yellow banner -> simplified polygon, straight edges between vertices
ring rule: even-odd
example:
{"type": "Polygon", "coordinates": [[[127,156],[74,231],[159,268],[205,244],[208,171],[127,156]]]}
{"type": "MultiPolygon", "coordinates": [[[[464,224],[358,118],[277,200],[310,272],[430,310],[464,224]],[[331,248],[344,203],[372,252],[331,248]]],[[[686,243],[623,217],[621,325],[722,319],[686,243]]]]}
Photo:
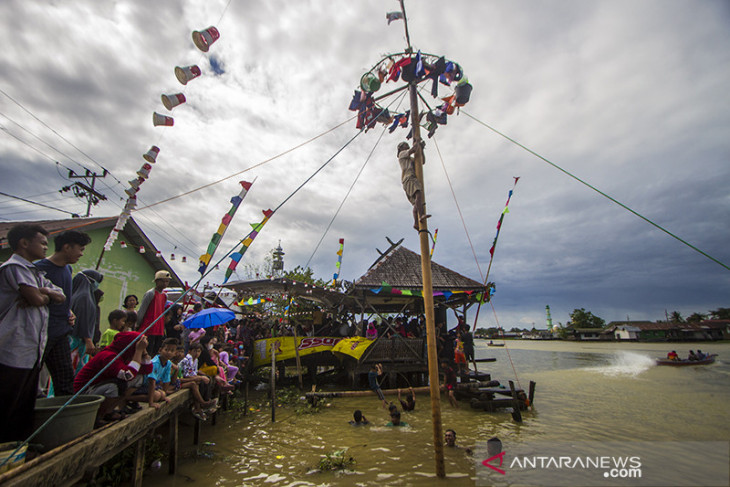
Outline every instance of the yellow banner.
{"type": "Polygon", "coordinates": [[[354,358],[359,361],[365,351],[374,341],[365,337],[356,337],[346,338],[341,340],[333,347],[332,352],[335,353],[340,353],[354,358]]]}
{"type": "MultiPolygon", "coordinates": [[[[254,344],[254,367],[271,364],[271,356],[270,352],[273,344],[276,351],[276,361],[282,361],[296,357],[295,344],[295,337],[290,336],[279,337],[256,340],[254,344]]],[[[336,344],[343,339],[339,337],[298,337],[296,342],[300,357],[317,352],[331,351],[336,344]]]]}

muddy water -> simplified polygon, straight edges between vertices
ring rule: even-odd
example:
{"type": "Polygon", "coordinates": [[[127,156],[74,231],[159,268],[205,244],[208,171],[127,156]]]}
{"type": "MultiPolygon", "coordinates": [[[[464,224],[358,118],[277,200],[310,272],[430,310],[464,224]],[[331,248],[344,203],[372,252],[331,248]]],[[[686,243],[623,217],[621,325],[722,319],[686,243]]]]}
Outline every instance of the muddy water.
{"type": "MultiPolygon", "coordinates": [[[[457,430],[457,444],[471,447],[497,435],[508,449],[512,445],[540,441],[601,441],[605,440],[650,441],[728,441],[730,437],[730,343],[701,344],[702,351],[720,354],[720,361],[711,366],[676,368],[655,366],[652,358],[666,355],[666,344],[639,344],[508,341],[505,348],[487,347],[486,342],[477,340],[477,357],[496,357],[498,362],[479,365],[503,383],[516,378],[525,389],[530,379],[538,382],[534,412],[523,413],[523,424],[516,424],[508,412],[488,413],[472,410],[466,402],[458,411],[442,400],[442,426],[457,430]]],[[[389,428],[384,426],[389,419],[376,398],[333,399],[323,413],[299,416],[291,408],[278,408],[276,422],[272,424],[270,410],[251,411],[247,416],[235,419],[232,414],[224,414],[215,427],[203,427],[201,440],[210,443],[193,449],[190,428],[181,429],[181,457],[178,476],[166,476],[166,469],[146,475],[144,485],[157,487],[201,485],[232,486],[250,485],[279,486],[316,485],[342,486],[425,485],[445,485],[434,476],[431,417],[428,396],[417,396],[416,412],[404,413],[402,419],[411,425],[407,428],[389,428]],[[352,473],[311,472],[323,455],[344,448],[357,461],[352,473]],[[355,409],[361,409],[373,426],[354,428],[347,423],[355,409]]],[[[450,486],[475,485],[478,462],[460,449],[445,449],[446,470],[450,486]]],[[[682,356],[691,345],[672,344],[682,356]]],[[[688,452],[688,460],[702,466],[702,459],[688,452]]]]}

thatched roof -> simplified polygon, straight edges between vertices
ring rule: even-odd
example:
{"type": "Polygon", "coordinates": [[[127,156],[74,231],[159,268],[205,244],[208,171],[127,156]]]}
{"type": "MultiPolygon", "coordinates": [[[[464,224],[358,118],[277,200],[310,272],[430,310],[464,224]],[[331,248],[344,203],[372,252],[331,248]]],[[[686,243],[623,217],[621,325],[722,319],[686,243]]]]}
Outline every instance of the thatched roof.
{"type": "MultiPolygon", "coordinates": [[[[368,310],[374,309],[387,313],[397,313],[406,310],[412,313],[421,312],[423,307],[421,261],[420,254],[394,243],[391,249],[381,255],[364,275],[355,281],[348,293],[368,310]],[[390,286],[390,290],[386,289],[385,285],[390,286]]],[[[455,307],[474,304],[485,293],[485,286],[479,282],[466,277],[432,261],[431,265],[434,302],[437,306],[455,307]]]]}
{"type": "MultiPolygon", "coordinates": [[[[420,255],[402,246],[398,246],[377,260],[365,274],[353,283],[355,288],[379,288],[383,282],[395,288],[408,289],[422,289],[421,259],[420,255]]],[[[432,261],[431,263],[432,283],[434,291],[452,290],[470,290],[481,291],[485,288],[481,283],[464,276],[432,261]]]]}

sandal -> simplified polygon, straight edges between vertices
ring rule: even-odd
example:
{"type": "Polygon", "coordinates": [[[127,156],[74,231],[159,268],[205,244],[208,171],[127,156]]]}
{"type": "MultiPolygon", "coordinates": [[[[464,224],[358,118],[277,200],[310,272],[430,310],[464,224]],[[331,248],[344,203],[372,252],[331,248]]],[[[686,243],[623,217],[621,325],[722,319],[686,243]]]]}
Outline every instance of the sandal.
{"type": "Polygon", "coordinates": [[[122,420],[126,418],[126,414],[122,412],[118,411],[113,411],[103,416],[103,420],[108,422],[113,421],[117,421],[122,420]]]}
{"type": "Polygon", "coordinates": [[[197,419],[201,421],[207,421],[208,418],[207,417],[206,413],[202,411],[193,411],[195,410],[191,411],[193,416],[197,419]]]}

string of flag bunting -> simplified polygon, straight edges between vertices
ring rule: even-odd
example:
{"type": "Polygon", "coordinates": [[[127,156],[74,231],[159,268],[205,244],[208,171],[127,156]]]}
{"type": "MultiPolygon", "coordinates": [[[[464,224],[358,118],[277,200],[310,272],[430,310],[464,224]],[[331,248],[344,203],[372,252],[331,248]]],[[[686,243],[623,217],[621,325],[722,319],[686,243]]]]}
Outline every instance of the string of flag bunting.
{"type": "Polygon", "coordinates": [[[433,235],[431,251],[430,252],[430,257],[432,258],[435,248],[438,235],[438,228],[436,228],[433,235]]]}
{"type": "Polygon", "coordinates": [[[249,234],[242,242],[241,248],[236,252],[232,253],[230,257],[231,261],[225,273],[224,284],[228,281],[243,256],[263,227],[268,222],[274,211],[270,209],[266,210],[262,210],[264,217],[260,223],[252,224],[253,229],[249,234]]]}
{"type": "Polygon", "coordinates": [[[520,178],[518,177],[514,177],[514,181],[513,188],[509,191],[507,200],[504,209],[501,214],[497,226],[497,231],[494,239],[493,244],[489,251],[491,258],[493,258],[496,246],[500,232],[503,221],[506,214],[509,213],[509,203],[512,195],[517,183],[520,178]]]}
{"type": "Polygon", "coordinates": [[[337,282],[341,269],[341,265],[343,256],[344,244],[344,238],[339,238],[339,249],[337,253],[338,259],[336,265],[336,270],[333,276],[332,287],[336,287],[337,282]]]}
{"type": "Polygon", "coordinates": [[[231,198],[231,207],[223,217],[220,225],[216,232],[213,236],[208,246],[206,253],[200,256],[198,272],[203,275],[207,268],[213,255],[217,249],[220,242],[240,205],[250,188],[252,183],[245,181],[240,181],[242,188],[239,194],[231,198]]]}
{"type": "MultiPolygon", "coordinates": [[[[413,296],[422,297],[422,289],[407,289],[395,288],[383,281],[380,288],[372,288],[369,290],[375,294],[387,294],[405,296],[413,296]]],[[[456,294],[465,294],[469,296],[475,295],[475,299],[483,304],[488,301],[482,292],[477,292],[473,290],[446,290],[444,291],[434,291],[432,296],[444,296],[447,300],[456,294]]],[[[494,294],[494,286],[488,286],[489,297],[494,294]]]]}
{"type": "Polygon", "coordinates": [[[270,298],[261,297],[255,298],[252,297],[248,299],[243,299],[237,303],[235,303],[239,306],[249,306],[266,303],[266,302],[270,302],[273,300],[270,298]]]}

